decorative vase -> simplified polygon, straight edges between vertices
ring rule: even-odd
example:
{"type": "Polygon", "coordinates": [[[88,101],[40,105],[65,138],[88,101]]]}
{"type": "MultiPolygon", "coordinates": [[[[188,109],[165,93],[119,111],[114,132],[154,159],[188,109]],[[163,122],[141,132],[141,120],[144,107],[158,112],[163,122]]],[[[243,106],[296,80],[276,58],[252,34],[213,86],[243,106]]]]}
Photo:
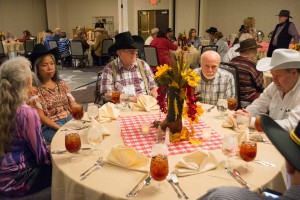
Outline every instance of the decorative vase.
{"type": "Polygon", "coordinates": [[[168,126],[172,134],[176,133],[180,133],[182,130],[182,113],[184,101],[180,96],[180,90],[177,88],[173,87],[169,87],[167,93],[167,115],[164,121],[155,121],[153,126],[157,127],[160,125],[162,130],[165,130],[168,126]]]}

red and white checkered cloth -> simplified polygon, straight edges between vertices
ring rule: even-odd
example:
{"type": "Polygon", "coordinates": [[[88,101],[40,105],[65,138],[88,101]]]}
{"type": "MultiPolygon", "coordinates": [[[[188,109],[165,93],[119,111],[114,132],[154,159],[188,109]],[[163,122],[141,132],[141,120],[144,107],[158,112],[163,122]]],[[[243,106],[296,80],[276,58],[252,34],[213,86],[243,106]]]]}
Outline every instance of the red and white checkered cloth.
{"type": "MultiPolygon", "coordinates": [[[[156,141],[157,137],[157,128],[151,127],[149,134],[141,134],[141,127],[144,122],[149,122],[150,124],[154,121],[159,119],[159,114],[148,114],[150,115],[127,116],[118,118],[118,121],[121,132],[122,137],[125,145],[129,146],[135,149],[139,152],[147,156],[147,157],[151,157],[151,152],[152,144],[156,141]]],[[[212,129],[211,136],[209,141],[205,141],[200,145],[192,145],[189,141],[185,141],[174,143],[168,146],[169,154],[173,155],[186,153],[193,152],[199,149],[207,150],[220,149],[222,145],[222,141],[223,139],[217,132],[212,129]]],[[[199,124],[194,124],[195,136],[194,134],[193,139],[202,139],[202,129],[208,127],[204,122],[200,121],[199,124]]],[[[189,122],[184,119],[183,125],[189,128],[189,122]]],[[[160,119],[164,119],[165,118],[164,114],[160,119]]]]}

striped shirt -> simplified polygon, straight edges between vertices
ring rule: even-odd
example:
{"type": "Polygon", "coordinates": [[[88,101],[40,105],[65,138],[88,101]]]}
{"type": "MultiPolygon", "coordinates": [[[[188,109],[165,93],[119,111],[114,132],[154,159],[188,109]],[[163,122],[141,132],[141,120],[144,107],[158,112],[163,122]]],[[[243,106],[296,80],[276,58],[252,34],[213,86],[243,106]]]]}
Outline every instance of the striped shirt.
{"type": "Polygon", "coordinates": [[[36,177],[37,169],[44,165],[51,165],[51,162],[48,150],[47,150],[42,138],[41,133],[41,128],[40,119],[35,109],[27,105],[23,104],[17,108],[15,119],[15,129],[13,133],[14,139],[12,143],[5,146],[5,155],[0,157],[0,193],[4,193],[8,195],[21,196],[27,192],[31,188],[33,181],[36,177]]]}
{"type": "MultiPolygon", "coordinates": [[[[140,72],[140,70],[136,61],[133,63],[129,70],[125,69],[119,58],[118,58],[113,61],[116,67],[116,75],[115,80],[113,80],[112,71],[112,66],[110,62],[103,70],[102,78],[100,82],[100,94],[104,94],[112,91],[113,90],[117,90],[123,92],[129,92],[124,90],[126,87],[129,88],[134,88],[134,91],[130,92],[129,93],[134,96],[141,93],[143,94],[147,94],[146,88],[144,82],[144,81],[140,72]]],[[[156,81],[155,81],[153,72],[151,70],[149,66],[145,61],[141,60],[145,73],[147,80],[149,90],[153,89],[153,88],[157,87],[156,81]]]]}
{"type": "Polygon", "coordinates": [[[235,64],[237,67],[239,76],[240,94],[240,99],[243,101],[253,102],[259,95],[263,90],[263,72],[259,72],[256,68],[256,62],[253,61],[246,57],[242,56],[237,56],[230,61],[230,63],[235,64]]]}
{"type": "MultiPolygon", "coordinates": [[[[233,75],[225,70],[219,68],[214,78],[208,81],[204,81],[203,77],[201,79],[195,89],[199,94],[197,95],[198,101],[208,104],[215,105],[217,104],[218,99],[224,99],[235,98],[235,84],[233,75]]],[[[202,68],[198,68],[194,70],[196,71],[198,75],[202,77],[201,69],[202,68]]]]}
{"type": "Polygon", "coordinates": [[[69,52],[69,46],[70,42],[69,39],[65,38],[61,38],[58,42],[58,46],[60,54],[67,53],[69,52]]]}

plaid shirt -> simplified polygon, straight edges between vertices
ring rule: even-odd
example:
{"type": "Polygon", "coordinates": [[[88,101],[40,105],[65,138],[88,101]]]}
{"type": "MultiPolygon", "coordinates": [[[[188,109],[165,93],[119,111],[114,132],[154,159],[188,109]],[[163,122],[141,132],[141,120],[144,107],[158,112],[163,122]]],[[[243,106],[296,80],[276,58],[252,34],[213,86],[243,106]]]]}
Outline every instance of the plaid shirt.
{"type": "MultiPolygon", "coordinates": [[[[224,70],[219,68],[216,75],[213,79],[206,82],[202,77],[198,84],[198,86],[194,89],[199,93],[197,97],[200,102],[208,104],[215,105],[217,104],[218,99],[224,99],[235,98],[235,87],[234,78],[232,74],[224,70]]],[[[200,68],[195,69],[195,70],[199,76],[203,77],[201,72],[201,68],[200,68]]]]}
{"type": "MultiPolygon", "coordinates": [[[[140,70],[136,61],[133,63],[129,70],[125,69],[119,58],[118,58],[113,61],[116,67],[116,75],[115,80],[113,80],[112,73],[112,66],[110,62],[103,70],[102,78],[100,82],[100,94],[104,94],[109,92],[115,89],[119,91],[124,92],[123,87],[126,86],[131,86],[136,89],[135,90],[136,95],[140,93],[144,94],[148,94],[147,93],[143,79],[140,70]]],[[[143,66],[145,71],[145,74],[147,79],[149,90],[150,90],[157,86],[154,76],[149,66],[145,61],[141,60],[143,66]]]]}

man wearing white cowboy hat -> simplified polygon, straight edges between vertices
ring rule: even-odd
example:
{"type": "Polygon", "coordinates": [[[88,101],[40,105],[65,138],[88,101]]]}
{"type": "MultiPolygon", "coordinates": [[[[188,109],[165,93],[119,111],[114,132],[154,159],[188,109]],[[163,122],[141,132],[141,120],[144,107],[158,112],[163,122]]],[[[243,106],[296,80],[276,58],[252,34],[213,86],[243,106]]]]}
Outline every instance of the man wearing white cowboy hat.
{"type": "Polygon", "coordinates": [[[156,28],[151,29],[151,34],[145,41],[145,45],[150,45],[151,41],[156,38],[157,34],[159,30],[159,29],[155,27],[156,28]]]}
{"type": "Polygon", "coordinates": [[[157,85],[152,72],[149,65],[144,61],[136,58],[136,49],[135,44],[130,32],[123,32],[115,36],[116,42],[108,48],[109,53],[117,53],[118,58],[106,65],[103,71],[102,78],[100,82],[100,94],[105,96],[107,99],[111,98],[111,92],[115,90],[125,93],[129,94],[131,102],[136,102],[139,94],[145,94],[150,95],[156,98],[157,96],[157,85]]]}
{"type": "Polygon", "coordinates": [[[103,28],[96,28],[95,30],[94,28],[95,36],[95,44],[92,49],[91,54],[93,58],[93,65],[98,66],[99,66],[104,62],[100,62],[103,60],[100,60],[102,47],[102,42],[104,39],[108,39],[109,37],[106,33],[105,29],[103,28]]]}
{"type": "Polygon", "coordinates": [[[296,51],[288,49],[278,49],[273,52],[272,58],[267,57],[260,60],[257,64],[257,69],[260,71],[266,71],[270,70],[273,77],[273,81],[253,103],[246,108],[246,109],[242,111],[250,117],[250,126],[253,126],[256,116],[260,113],[268,113],[270,117],[274,119],[281,127],[288,131],[290,131],[295,128],[300,118],[300,53],[296,51]]]}
{"type": "Polygon", "coordinates": [[[293,18],[290,15],[290,11],[286,10],[281,10],[279,14],[278,13],[279,24],[277,24],[274,31],[273,32],[269,46],[269,48],[267,54],[268,57],[271,57],[273,52],[275,49],[284,48],[288,49],[292,38],[295,40],[293,40],[294,44],[300,43],[299,42],[299,35],[294,23],[289,21],[289,18],[293,18]]]}
{"type": "MultiPolygon", "coordinates": [[[[272,119],[266,115],[261,116],[261,124],[264,131],[274,145],[283,156],[286,160],[286,166],[287,172],[291,178],[291,185],[283,195],[278,199],[295,200],[300,199],[300,142],[300,121],[296,128],[289,133],[281,127],[272,119]]],[[[244,188],[234,187],[219,187],[211,190],[203,196],[198,199],[201,200],[224,199],[236,200],[245,199],[257,200],[262,199],[273,199],[265,196],[264,193],[261,195],[244,188]]]]}

